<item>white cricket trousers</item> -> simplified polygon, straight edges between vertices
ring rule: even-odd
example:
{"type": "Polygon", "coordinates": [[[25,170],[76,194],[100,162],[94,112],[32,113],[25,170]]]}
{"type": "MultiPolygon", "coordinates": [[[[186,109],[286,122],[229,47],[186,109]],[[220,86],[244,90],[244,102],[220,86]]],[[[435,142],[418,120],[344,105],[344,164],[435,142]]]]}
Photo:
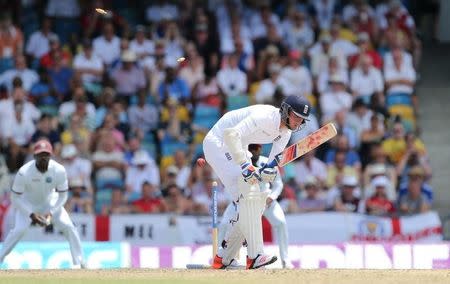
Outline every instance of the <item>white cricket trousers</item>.
{"type": "MultiPolygon", "coordinates": [[[[81,265],[83,262],[81,243],[78,232],[71,220],[67,212],[63,207],[52,215],[52,224],[61,231],[69,243],[73,262],[74,265],[81,265]]],[[[31,218],[22,212],[22,211],[15,209],[14,226],[7,235],[0,252],[0,263],[3,262],[4,258],[10,253],[15,246],[25,234],[31,225],[31,218]]]]}
{"type": "MultiPolygon", "coordinates": [[[[282,261],[289,261],[288,252],[288,233],[286,220],[285,215],[280,205],[277,201],[273,201],[270,206],[265,209],[263,214],[267,219],[271,225],[277,242],[279,247],[279,251],[280,257],[282,261]]],[[[224,212],[222,218],[219,228],[219,240],[224,239],[226,233],[232,225],[229,220],[233,220],[236,218],[237,212],[236,213],[237,207],[232,203],[230,203],[224,212]]]]}

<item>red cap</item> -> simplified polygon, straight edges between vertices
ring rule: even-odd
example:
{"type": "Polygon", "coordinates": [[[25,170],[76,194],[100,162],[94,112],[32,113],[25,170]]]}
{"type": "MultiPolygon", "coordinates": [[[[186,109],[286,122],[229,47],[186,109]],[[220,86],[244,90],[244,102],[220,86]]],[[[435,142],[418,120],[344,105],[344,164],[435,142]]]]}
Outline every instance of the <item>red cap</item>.
{"type": "Polygon", "coordinates": [[[33,148],[33,150],[34,154],[38,154],[44,152],[51,154],[53,153],[53,148],[51,144],[48,140],[40,140],[36,142],[33,148]]]}

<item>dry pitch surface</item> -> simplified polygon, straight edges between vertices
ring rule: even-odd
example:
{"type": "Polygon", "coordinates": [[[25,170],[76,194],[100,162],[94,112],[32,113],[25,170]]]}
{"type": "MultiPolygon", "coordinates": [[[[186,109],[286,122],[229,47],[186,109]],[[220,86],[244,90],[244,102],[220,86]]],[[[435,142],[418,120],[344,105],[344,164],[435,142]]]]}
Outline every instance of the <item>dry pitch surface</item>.
{"type": "Polygon", "coordinates": [[[93,283],[124,283],[128,284],[141,283],[212,283],[216,284],[249,283],[281,283],[285,284],[304,283],[356,283],[360,284],[377,283],[405,283],[409,284],[420,283],[450,283],[450,270],[342,270],[263,270],[245,271],[230,270],[224,271],[202,270],[161,270],[139,269],[120,269],[116,270],[6,270],[0,271],[0,284],[27,284],[40,283],[47,284],[60,283],[65,284],[80,283],[84,284],[93,283]]]}

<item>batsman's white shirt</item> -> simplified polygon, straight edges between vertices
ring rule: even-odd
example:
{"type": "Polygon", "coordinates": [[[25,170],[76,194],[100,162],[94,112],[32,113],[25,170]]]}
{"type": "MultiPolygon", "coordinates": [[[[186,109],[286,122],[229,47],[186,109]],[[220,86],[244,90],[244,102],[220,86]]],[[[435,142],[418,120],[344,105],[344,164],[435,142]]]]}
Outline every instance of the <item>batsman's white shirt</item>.
{"type": "Polygon", "coordinates": [[[291,130],[284,128],[280,128],[281,122],[281,116],[278,108],[268,105],[255,105],[226,113],[213,127],[206,136],[203,142],[203,148],[206,161],[209,163],[224,185],[227,192],[231,194],[233,200],[237,200],[237,180],[241,173],[241,168],[232,159],[227,147],[223,141],[223,131],[229,128],[233,128],[239,132],[242,144],[242,149],[248,150],[248,144],[266,144],[273,143],[271,151],[268,160],[272,161],[276,155],[282,152],[285,148],[291,136],[291,130]]]}
{"type": "Polygon", "coordinates": [[[57,198],[57,192],[68,191],[68,182],[65,168],[60,164],[53,160],[49,161],[48,169],[45,173],[41,173],[36,167],[34,159],[21,167],[16,176],[11,190],[22,195],[23,200],[30,204],[32,212],[48,213],[57,198]]]}

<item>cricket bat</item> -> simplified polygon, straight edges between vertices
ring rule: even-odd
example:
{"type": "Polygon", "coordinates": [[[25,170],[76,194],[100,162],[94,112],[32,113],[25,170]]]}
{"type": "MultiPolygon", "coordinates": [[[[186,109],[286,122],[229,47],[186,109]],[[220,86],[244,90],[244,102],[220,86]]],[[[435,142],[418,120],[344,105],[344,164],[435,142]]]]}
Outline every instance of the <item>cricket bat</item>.
{"type": "Polygon", "coordinates": [[[283,152],[276,156],[274,161],[269,164],[269,165],[273,166],[277,165],[282,167],[321,145],[328,141],[337,135],[337,131],[333,123],[329,123],[307,136],[295,143],[286,148],[283,152]],[[276,164],[273,163],[276,162],[276,164]]]}

